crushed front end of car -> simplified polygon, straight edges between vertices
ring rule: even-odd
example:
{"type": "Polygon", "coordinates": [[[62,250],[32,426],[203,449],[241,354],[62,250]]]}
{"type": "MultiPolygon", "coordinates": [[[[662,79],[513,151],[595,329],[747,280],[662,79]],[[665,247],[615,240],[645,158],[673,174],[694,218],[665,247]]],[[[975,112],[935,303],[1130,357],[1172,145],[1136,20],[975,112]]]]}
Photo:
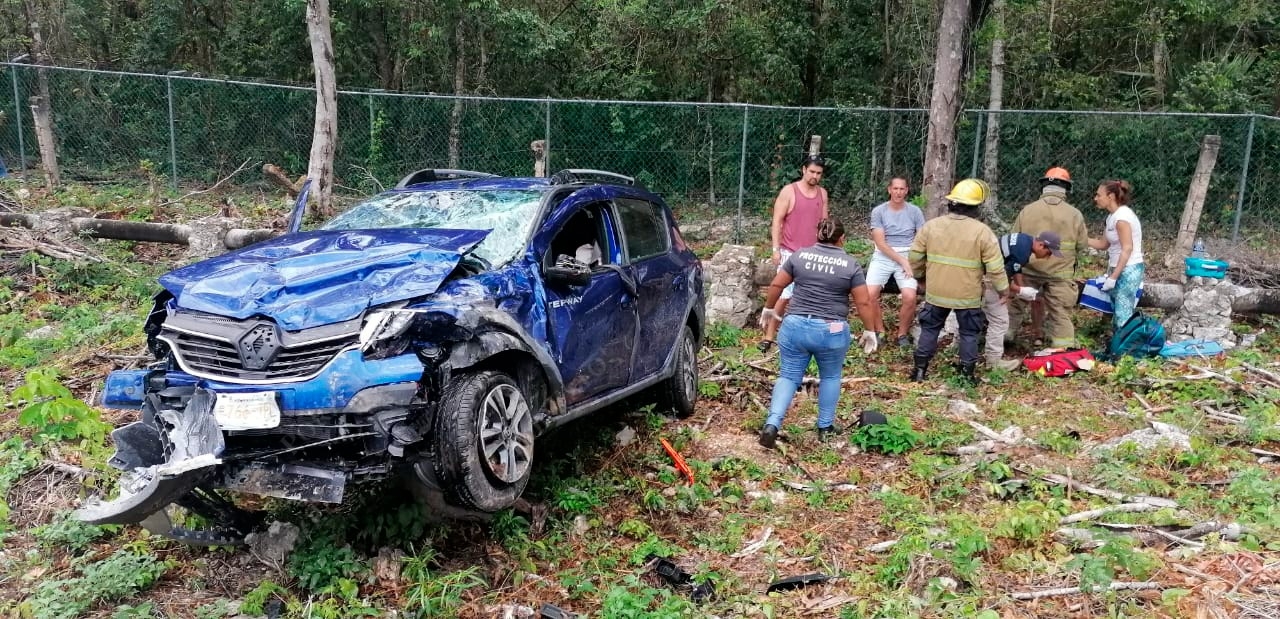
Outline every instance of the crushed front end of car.
{"type": "MultiPolygon", "coordinates": [[[[112,432],[116,451],[109,464],[122,471],[115,499],[90,498],[75,513],[80,520],[97,524],[141,524],[155,533],[195,544],[239,544],[258,524],[258,519],[221,496],[223,490],[311,502],[340,503],[349,484],[407,474],[436,498],[442,496],[433,466],[420,466],[442,371],[448,372],[446,354],[456,342],[474,339],[478,318],[495,305],[488,287],[466,279],[482,269],[460,267],[466,254],[488,234],[486,230],[389,230],[298,233],[179,269],[161,278],[162,287],[145,327],[149,348],[158,360],[147,369],[112,372],[102,395],[105,407],[139,409],[139,419],[112,432]],[[169,505],[180,506],[213,524],[209,529],[187,530],[170,522],[169,505]],[[444,299],[437,305],[429,301],[438,290],[444,299]]],[[[439,499],[432,507],[448,516],[465,517],[468,512],[439,499]]]]}

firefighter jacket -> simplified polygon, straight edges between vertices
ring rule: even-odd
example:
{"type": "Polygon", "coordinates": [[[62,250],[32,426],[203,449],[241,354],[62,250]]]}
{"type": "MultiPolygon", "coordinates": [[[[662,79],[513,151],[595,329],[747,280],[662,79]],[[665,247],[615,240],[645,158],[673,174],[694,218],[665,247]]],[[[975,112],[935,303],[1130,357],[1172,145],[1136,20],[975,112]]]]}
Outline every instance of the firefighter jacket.
{"type": "Polygon", "coordinates": [[[1009,285],[997,239],[989,227],[976,219],[952,213],[937,217],[927,222],[917,235],[910,249],[909,256],[912,272],[925,284],[925,301],[936,306],[954,309],[974,309],[983,307],[983,279],[985,274],[996,290],[1003,294],[1009,285]]]}
{"type": "Polygon", "coordinates": [[[1034,237],[1043,231],[1053,231],[1061,237],[1061,258],[1052,256],[1043,259],[1035,257],[1024,268],[1023,273],[1028,276],[1046,279],[1065,280],[1073,279],[1077,261],[1078,251],[1088,246],[1088,234],[1082,213],[1068,202],[1064,194],[1047,192],[1038,200],[1023,207],[1017,216],[1011,232],[1028,234],[1034,237]]]}

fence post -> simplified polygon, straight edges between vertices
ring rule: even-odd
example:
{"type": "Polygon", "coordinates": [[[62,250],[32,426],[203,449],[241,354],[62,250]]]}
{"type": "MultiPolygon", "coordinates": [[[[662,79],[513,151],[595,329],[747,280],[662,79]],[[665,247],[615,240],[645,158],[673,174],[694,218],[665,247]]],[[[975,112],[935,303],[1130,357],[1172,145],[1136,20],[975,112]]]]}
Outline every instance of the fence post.
{"type": "Polygon", "coordinates": [[[738,244],[742,243],[742,225],[745,184],[745,163],[747,147],[748,128],[749,118],[749,108],[745,104],[743,108],[742,131],[742,137],[740,155],[740,160],[739,181],[737,203],[737,215],[735,219],[735,225],[734,242],[738,244]]]}
{"type": "Polygon", "coordinates": [[[177,188],[176,147],[176,140],[172,82],[172,72],[165,76],[167,96],[168,114],[169,141],[171,177],[171,187],[175,192],[177,188]]]}
{"type": "Polygon", "coordinates": [[[1232,243],[1238,242],[1239,229],[1247,184],[1256,119],[1256,114],[1251,114],[1250,119],[1248,133],[1246,140],[1241,175],[1237,195],[1237,199],[1236,210],[1234,215],[1232,231],[1232,243]]]}
{"type": "Polygon", "coordinates": [[[550,170],[551,162],[551,150],[552,146],[551,137],[551,103],[550,98],[547,98],[544,104],[545,109],[544,118],[544,136],[543,147],[544,169],[550,170]]]}
{"type": "Polygon", "coordinates": [[[18,67],[14,64],[10,64],[14,96],[15,110],[15,127],[17,132],[19,155],[19,161],[21,173],[22,183],[26,185],[26,175],[25,148],[22,127],[22,117],[21,112],[22,108],[19,90],[18,77],[18,67]]]}
{"type": "Polygon", "coordinates": [[[978,178],[978,161],[980,153],[980,146],[983,129],[983,122],[986,115],[982,112],[975,111],[976,118],[976,124],[974,134],[973,154],[972,155],[970,178],[978,178]]]}

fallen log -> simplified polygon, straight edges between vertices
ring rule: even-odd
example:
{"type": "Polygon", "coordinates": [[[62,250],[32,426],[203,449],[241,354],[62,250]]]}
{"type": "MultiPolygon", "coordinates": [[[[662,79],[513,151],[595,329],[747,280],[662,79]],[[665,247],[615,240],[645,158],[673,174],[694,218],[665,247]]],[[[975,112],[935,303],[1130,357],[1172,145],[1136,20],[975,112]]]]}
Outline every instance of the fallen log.
{"type": "MultiPolygon", "coordinates": [[[[1232,313],[1249,313],[1280,314],[1280,290],[1241,287],[1232,302],[1232,313]]],[[[1149,282],[1143,286],[1143,295],[1139,300],[1139,306],[1169,310],[1182,308],[1185,290],[1181,284],[1149,282]]]]}
{"type": "MultiPolygon", "coordinates": [[[[193,230],[187,224],[170,224],[84,217],[70,218],[71,231],[76,234],[109,239],[180,244],[189,244],[193,230]]],[[[274,237],[279,233],[270,229],[245,229],[235,228],[227,231],[222,240],[226,249],[236,249],[274,237]]],[[[39,215],[18,213],[2,213],[0,217],[0,226],[34,229],[40,225],[39,215]]]]}

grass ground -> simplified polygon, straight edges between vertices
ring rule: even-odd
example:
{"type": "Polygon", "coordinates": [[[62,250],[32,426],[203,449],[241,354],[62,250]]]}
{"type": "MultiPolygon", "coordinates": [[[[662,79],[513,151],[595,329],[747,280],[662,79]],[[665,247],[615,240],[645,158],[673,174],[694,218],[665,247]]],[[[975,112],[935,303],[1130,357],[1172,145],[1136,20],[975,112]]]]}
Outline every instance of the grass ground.
{"type": "MultiPolygon", "coordinates": [[[[267,565],[243,549],[186,547],[129,527],[91,527],[67,518],[82,496],[110,484],[108,430],[131,420],[130,413],[88,407],[108,370],[145,363],[141,325],[155,277],[182,257],[161,246],[89,241],[85,246],[106,262],[70,263],[20,251],[0,260],[0,393],[7,404],[0,426],[0,613],[21,617],[350,617],[373,616],[499,617],[548,604],[594,617],[1273,617],[1280,613],[1280,466],[1248,450],[1280,451],[1280,391],[1246,366],[1277,372],[1280,322],[1270,317],[1239,327],[1260,334],[1255,346],[1225,358],[1193,362],[1234,382],[1173,362],[1129,361],[1060,380],[994,371],[976,389],[962,386],[944,362],[924,385],[907,382],[909,351],[851,352],[844,375],[853,379],[840,398],[839,437],[822,443],[813,430],[813,399],[801,393],[786,421],[780,450],[766,451],[755,444],[776,361],[754,351],[755,332],[715,326],[702,353],[702,399],[694,416],[678,422],[641,407],[605,410],[539,442],[538,468],[525,498],[547,508],[545,522],[511,510],[484,524],[433,524],[396,484],[364,488],[337,509],[270,501],[271,518],[298,524],[303,538],[284,564],[267,565]],[[1065,516],[1116,502],[1051,480],[1064,479],[1121,493],[1170,499],[1177,507],[1111,515],[1075,526],[1093,530],[1094,544],[1069,543],[1056,534],[1065,516]],[[1176,425],[1191,436],[1188,449],[1093,449],[1155,421],[1176,425]],[[650,555],[668,558],[716,594],[701,602],[652,573],[650,555]],[[1241,524],[1238,540],[1215,534],[1184,545],[1153,532],[1214,520],[1241,524]],[[957,455],[980,437],[971,421],[1001,433],[1016,425],[1026,440],[977,455],[957,455]],[[771,595],[765,588],[779,578],[814,573],[835,579],[771,595]],[[849,427],[867,407],[885,412],[894,424],[874,432],[849,427]],[[682,479],[658,439],[668,439],[694,470],[694,483],[682,479]],[[1018,600],[1017,594],[1080,586],[1088,592],[1018,600]],[[1150,583],[1151,589],[1112,592],[1111,583],[1150,583]],[[615,435],[627,425],[638,433],[635,442],[620,444],[615,435]],[[1210,410],[1240,415],[1240,424],[1216,422],[1210,410]]],[[[97,191],[75,197],[96,209],[123,209],[145,197],[97,191]]],[[[1081,312],[1077,320],[1086,339],[1098,341],[1106,326],[1100,317],[1081,312]]]]}

